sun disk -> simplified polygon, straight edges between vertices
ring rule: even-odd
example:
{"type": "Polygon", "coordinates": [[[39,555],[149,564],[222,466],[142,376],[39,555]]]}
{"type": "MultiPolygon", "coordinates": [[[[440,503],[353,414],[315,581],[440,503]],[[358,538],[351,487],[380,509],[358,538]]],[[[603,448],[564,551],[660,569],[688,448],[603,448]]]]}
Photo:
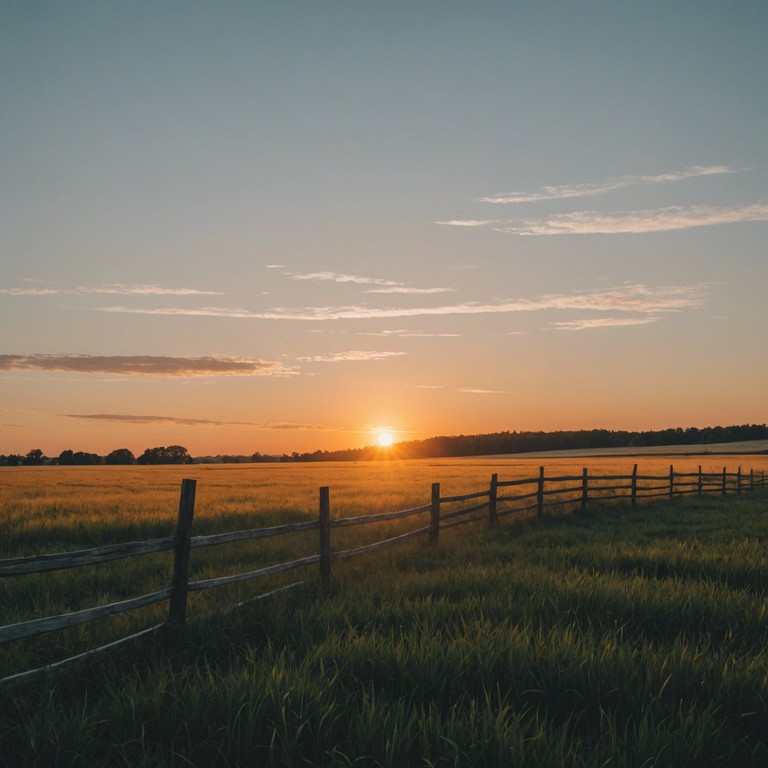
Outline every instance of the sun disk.
{"type": "Polygon", "coordinates": [[[391,433],[383,432],[378,434],[377,440],[378,444],[382,447],[387,447],[391,446],[394,442],[394,437],[391,433]]]}

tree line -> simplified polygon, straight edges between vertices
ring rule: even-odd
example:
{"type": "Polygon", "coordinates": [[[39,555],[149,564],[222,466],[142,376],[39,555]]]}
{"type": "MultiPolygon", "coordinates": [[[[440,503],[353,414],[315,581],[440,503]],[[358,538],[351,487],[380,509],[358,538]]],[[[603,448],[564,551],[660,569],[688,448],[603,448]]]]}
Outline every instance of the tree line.
{"type": "Polygon", "coordinates": [[[26,455],[0,455],[0,466],[29,466],[49,464],[68,465],[147,465],[209,463],[246,463],[374,460],[392,458],[435,458],[520,453],[556,450],[616,448],[685,445],[702,445],[768,439],[768,426],[763,423],[699,428],[673,428],[662,430],[634,431],[595,429],[590,430],[532,431],[508,431],[486,434],[430,437],[426,439],[400,442],[390,447],[368,446],[363,448],[274,455],[255,452],[249,455],[223,455],[192,458],[185,447],[176,445],[147,448],[138,458],[127,448],[117,449],[104,456],[80,451],[64,450],[56,457],[49,458],[39,449],[30,450],[26,455]]]}
{"type": "Polygon", "coordinates": [[[81,451],[64,450],[56,457],[47,457],[41,449],[33,449],[25,455],[13,454],[6,456],[0,454],[0,466],[30,466],[53,465],[76,466],[111,465],[124,465],[191,464],[194,460],[184,446],[173,445],[148,448],[137,458],[130,449],[124,448],[117,449],[104,456],[81,451]]]}
{"type": "Polygon", "coordinates": [[[508,431],[486,434],[430,437],[426,439],[400,442],[389,448],[374,446],[336,451],[320,451],[298,455],[296,461],[325,461],[370,460],[389,458],[395,455],[399,458],[436,458],[520,453],[559,450],[639,447],[685,445],[699,445],[768,439],[768,426],[746,424],[700,428],[673,428],[662,430],[634,431],[598,429],[585,430],[537,431],[508,431]]]}

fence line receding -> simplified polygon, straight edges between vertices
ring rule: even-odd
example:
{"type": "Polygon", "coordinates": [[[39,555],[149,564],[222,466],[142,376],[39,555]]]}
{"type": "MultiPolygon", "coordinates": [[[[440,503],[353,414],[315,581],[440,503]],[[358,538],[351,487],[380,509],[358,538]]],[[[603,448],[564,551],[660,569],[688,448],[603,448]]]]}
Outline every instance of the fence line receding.
{"type": "MultiPolygon", "coordinates": [[[[97,547],[91,549],[0,560],[0,578],[94,565],[146,554],[174,550],[172,585],[156,592],[105,605],[0,627],[0,644],[28,638],[169,600],[167,621],[79,655],[41,667],[0,679],[0,687],[32,683],[62,669],[74,668],[164,626],[181,627],[186,619],[188,593],[256,579],[312,565],[319,565],[320,584],[327,585],[330,580],[333,560],[347,559],[427,535],[430,546],[438,546],[440,531],[483,520],[495,527],[504,516],[532,512],[541,519],[546,508],[570,504],[583,511],[589,503],[628,500],[633,507],[641,500],[689,495],[738,493],[765,487],[765,472],[728,472],[725,466],[721,472],[675,472],[673,465],[665,475],[640,475],[636,464],[629,475],[590,475],[586,467],[577,475],[547,477],[543,466],[536,477],[501,480],[493,473],[488,490],[449,496],[440,495],[440,483],[433,483],[430,503],[408,509],[336,519],[331,518],[330,488],[320,487],[318,519],[297,523],[209,535],[192,536],[196,480],[182,480],[176,535],[165,538],[97,547]],[[239,542],[318,530],[317,554],[236,574],[194,581],[188,580],[191,550],[239,542]],[[422,517],[421,526],[388,538],[342,550],[332,550],[333,529],[411,518],[422,517]]],[[[239,603],[237,607],[305,583],[299,580],[239,603]]]]}

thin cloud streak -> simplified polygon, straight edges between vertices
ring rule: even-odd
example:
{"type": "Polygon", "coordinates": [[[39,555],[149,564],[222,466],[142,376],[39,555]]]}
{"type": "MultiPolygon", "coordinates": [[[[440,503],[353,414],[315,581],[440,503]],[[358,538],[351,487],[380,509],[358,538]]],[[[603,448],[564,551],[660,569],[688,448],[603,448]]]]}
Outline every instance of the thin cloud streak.
{"type": "Polygon", "coordinates": [[[481,227],[498,222],[498,220],[490,219],[480,220],[470,219],[468,220],[455,219],[451,220],[439,220],[434,223],[445,226],[466,227],[472,228],[473,227],[481,227]]]}
{"type": "Polygon", "coordinates": [[[92,287],[79,287],[69,291],[63,291],[63,293],[76,294],[108,294],[131,295],[225,295],[223,292],[202,290],[187,288],[167,288],[154,284],[144,285],[109,284],[105,285],[92,287]]]}
{"type": "Polygon", "coordinates": [[[453,333],[437,333],[402,330],[385,330],[378,332],[360,332],[356,335],[368,336],[391,337],[406,338],[411,337],[420,338],[443,337],[461,337],[461,334],[453,333]]]}
{"type": "Polygon", "coordinates": [[[222,292],[216,291],[207,291],[189,288],[167,288],[154,284],[144,285],[109,284],[100,286],[82,286],[72,289],[50,288],[22,288],[0,289],[0,294],[16,296],[84,295],[94,294],[99,295],[176,295],[180,296],[189,295],[226,295],[222,292]]]}
{"type": "Polygon", "coordinates": [[[176,316],[197,316],[250,319],[309,321],[350,320],[412,317],[487,314],[500,314],[548,310],[586,310],[655,313],[700,308],[705,300],[707,284],[673,285],[651,287],[640,284],[633,284],[605,290],[567,294],[550,294],[531,299],[518,299],[490,303],[472,302],[430,307],[401,307],[335,306],[300,308],[296,309],[279,307],[261,311],[212,307],[196,309],[176,308],[134,308],[121,306],[97,308],[103,312],[176,316]]]}
{"type": "Polygon", "coordinates": [[[737,207],[695,206],[674,206],[660,209],[606,214],[594,211],[587,211],[559,214],[540,219],[526,219],[508,226],[495,228],[498,232],[530,236],[581,234],[639,234],[679,230],[708,226],[756,221],[768,221],[768,203],[757,203],[752,205],[737,207]]]}
{"type": "Polygon", "coordinates": [[[273,430],[299,430],[335,432],[340,431],[348,431],[341,428],[322,425],[267,421],[268,422],[229,421],[169,416],[117,414],[64,414],[67,418],[127,424],[171,424],[179,426],[242,426],[273,430]]]}
{"type": "Polygon", "coordinates": [[[509,394],[505,391],[493,390],[480,389],[464,388],[460,388],[456,390],[461,393],[480,394],[509,394]]]}
{"type": "Polygon", "coordinates": [[[349,283],[367,285],[398,286],[404,285],[397,281],[338,273],[327,271],[322,272],[298,274],[291,274],[289,279],[296,280],[300,280],[329,281],[339,283],[349,283]]]}
{"type": "Polygon", "coordinates": [[[661,320],[661,316],[655,315],[636,318],[618,318],[614,317],[604,318],[595,318],[570,321],[553,322],[552,326],[555,330],[576,331],[599,328],[626,326],[644,325],[657,322],[661,320]]]}
{"type": "Polygon", "coordinates": [[[695,177],[737,173],[742,171],[719,165],[717,166],[693,166],[678,172],[665,173],[653,176],[649,175],[629,175],[599,183],[588,183],[572,185],[544,186],[536,192],[522,192],[502,193],[479,198],[480,202],[496,204],[510,204],[536,202],[547,200],[576,198],[597,196],[628,187],[664,184],[675,182],[695,177]]]}
{"type": "Polygon", "coordinates": [[[452,288],[416,288],[404,286],[392,286],[383,288],[369,289],[363,292],[371,294],[401,294],[424,295],[455,292],[458,289],[452,288]]]}
{"type": "Polygon", "coordinates": [[[385,359],[391,357],[407,355],[407,352],[398,352],[386,351],[382,352],[374,351],[355,350],[308,357],[300,357],[295,359],[304,362],[353,362],[385,359]]]}
{"type": "Polygon", "coordinates": [[[83,374],[113,374],[161,377],[256,376],[284,376],[296,373],[295,369],[281,363],[249,358],[221,356],[189,357],[145,356],[103,356],[68,354],[34,354],[30,355],[0,355],[0,371],[65,371],[83,374]]]}
{"type": "Polygon", "coordinates": [[[291,280],[300,280],[305,281],[309,280],[342,283],[350,283],[358,285],[371,285],[379,287],[367,289],[364,293],[421,294],[429,294],[451,292],[457,290],[453,288],[420,288],[412,287],[405,283],[381,278],[376,278],[325,271],[321,272],[289,275],[291,280]]]}
{"type": "Polygon", "coordinates": [[[0,289],[0,295],[19,296],[44,296],[59,295],[62,291],[55,289],[45,289],[23,288],[13,288],[9,289],[0,289]]]}

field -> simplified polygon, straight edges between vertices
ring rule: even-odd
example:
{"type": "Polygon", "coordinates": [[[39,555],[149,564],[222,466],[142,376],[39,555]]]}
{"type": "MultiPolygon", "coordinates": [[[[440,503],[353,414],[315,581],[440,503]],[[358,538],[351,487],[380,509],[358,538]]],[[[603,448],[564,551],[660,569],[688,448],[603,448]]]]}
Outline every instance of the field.
{"type": "MultiPolygon", "coordinates": [[[[639,766],[755,766],[768,764],[768,574],[766,492],[696,498],[638,506],[605,504],[584,514],[548,516],[543,525],[507,518],[499,531],[478,524],[444,536],[437,550],[416,542],[335,566],[331,591],[318,590],[314,572],[304,587],[236,611],[225,610],[256,587],[197,594],[184,635],[139,641],[130,651],[55,685],[14,692],[0,702],[0,765],[128,765],[639,766]]],[[[485,459],[409,462],[161,468],[7,468],[0,473],[0,558],[169,535],[174,529],[181,477],[198,479],[195,533],[247,528],[315,517],[319,485],[329,485],[334,518],[426,504],[433,481],[448,495],[486,489],[492,471],[502,480],[537,474],[540,459],[485,459]]],[[[169,558],[155,555],[46,577],[22,577],[0,581],[0,625],[86,606],[168,584],[169,558]]],[[[159,620],[140,612],[0,650],[0,676],[94,645],[159,620]]],[[[665,473],[671,461],[678,470],[767,469],[768,456],[548,459],[547,473],[627,473],[636,460],[643,473],[665,473]]],[[[212,554],[195,565],[199,577],[294,555],[293,544],[260,544],[212,554]]],[[[296,552],[316,545],[297,536],[296,552]]]]}

